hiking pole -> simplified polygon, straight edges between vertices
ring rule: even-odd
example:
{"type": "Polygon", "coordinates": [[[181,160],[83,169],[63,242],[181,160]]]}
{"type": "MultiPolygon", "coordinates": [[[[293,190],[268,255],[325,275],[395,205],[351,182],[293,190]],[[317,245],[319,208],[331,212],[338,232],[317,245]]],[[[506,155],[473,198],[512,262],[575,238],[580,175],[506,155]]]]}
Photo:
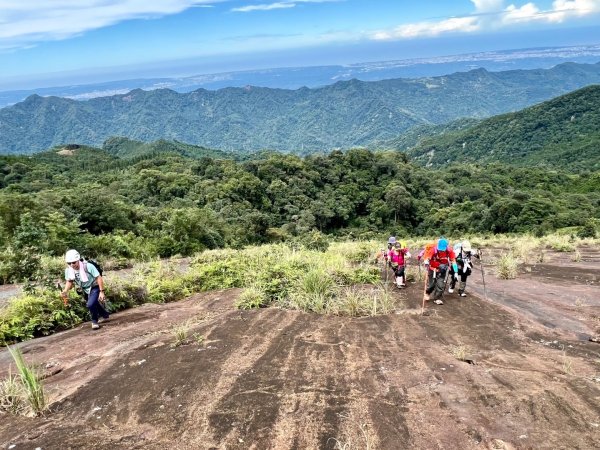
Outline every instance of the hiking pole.
{"type": "Polygon", "coordinates": [[[487,296],[487,292],[486,288],[484,272],[482,256],[482,253],[480,249],[479,254],[479,258],[480,266],[482,277],[483,286],[484,292],[484,297],[486,301],[488,300],[487,296]]]}

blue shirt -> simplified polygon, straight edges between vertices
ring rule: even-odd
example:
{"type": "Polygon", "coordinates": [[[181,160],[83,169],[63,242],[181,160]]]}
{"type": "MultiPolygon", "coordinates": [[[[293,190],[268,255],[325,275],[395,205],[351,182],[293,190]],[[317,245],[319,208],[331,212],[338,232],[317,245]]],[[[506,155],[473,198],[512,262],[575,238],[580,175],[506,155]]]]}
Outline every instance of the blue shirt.
{"type": "MultiPolygon", "coordinates": [[[[81,288],[88,294],[90,293],[92,287],[98,284],[96,280],[100,275],[100,274],[94,265],[86,261],[85,269],[88,276],[88,282],[81,282],[80,277],[79,269],[75,270],[74,268],[75,277],[70,279],[69,276],[69,268],[65,269],[65,280],[74,282],[74,283],[81,288]]],[[[81,261],[80,264],[84,264],[81,261]]]]}

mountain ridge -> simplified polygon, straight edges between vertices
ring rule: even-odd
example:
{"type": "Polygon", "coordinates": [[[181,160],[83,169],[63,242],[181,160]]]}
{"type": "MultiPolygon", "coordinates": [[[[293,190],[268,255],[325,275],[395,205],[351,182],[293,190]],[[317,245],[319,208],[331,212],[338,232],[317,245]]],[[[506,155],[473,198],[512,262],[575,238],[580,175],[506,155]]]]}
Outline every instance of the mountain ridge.
{"type": "Polygon", "coordinates": [[[449,131],[445,134],[425,139],[406,152],[410,157],[421,164],[438,167],[449,162],[457,163],[472,163],[507,162],[513,165],[524,166],[534,165],[552,167],[568,167],[581,170],[598,170],[600,166],[600,130],[598,126],[600,122],[600,84],[595,84],[516,112],[508,113],[485,119],[470,127],[449,131]]]}
{"type": "Polygon", "coordinates": [[[181,94],[167,88],[151,91],[136,89],[125,94],[79,101],[55,97],[30,96],[24,101],[0,110],[0,153],[31,153],[71,142],[98,146],[111,136],[122,136],[138,141],[175,140],[214,149],[244,153],[273,149],[301,154],[370,145],[395,138],[403,132],[420,125],[440,125],[465,117],[479,119],[523,108],[588,84],[600,83],[600,64],[580,64],[572,63],[545,70],[493,72],[481,69],[444,76],[415,79],[394,79],[371,82],[349,80],[318,88],[302,88],[293,90],[258,87],[233,88],[211,91],[202,88],[189,93],[181,94]]]}

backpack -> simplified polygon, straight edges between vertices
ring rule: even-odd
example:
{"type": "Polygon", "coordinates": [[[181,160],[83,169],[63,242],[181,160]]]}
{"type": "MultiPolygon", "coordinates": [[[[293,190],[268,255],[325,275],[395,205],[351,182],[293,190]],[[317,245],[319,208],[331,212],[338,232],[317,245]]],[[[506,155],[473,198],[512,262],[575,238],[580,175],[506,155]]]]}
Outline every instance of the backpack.
{"type": "Polygon", "coordinates": [[[87,259],[86,261],[94,266],[98,271],[100,276],[104,275],[103,274],[103,269],[100,264],[96,261],[92,259],[87,259]]]}

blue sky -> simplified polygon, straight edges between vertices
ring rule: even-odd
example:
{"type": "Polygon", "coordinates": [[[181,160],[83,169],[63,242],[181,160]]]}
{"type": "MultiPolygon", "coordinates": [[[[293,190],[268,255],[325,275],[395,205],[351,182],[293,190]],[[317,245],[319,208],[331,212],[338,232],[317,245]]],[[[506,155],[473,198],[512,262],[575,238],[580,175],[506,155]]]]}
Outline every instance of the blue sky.
{"type": "Polygon", "coordinates": [[[491,50],[600,43],[600,0],[535,0],[531,1],[475,0],[264,0],[0,0],[0,90],[107,80],[128,77],[182,76],[203,73],[273,67],[333,64],[437,56],[491,50]]]}

